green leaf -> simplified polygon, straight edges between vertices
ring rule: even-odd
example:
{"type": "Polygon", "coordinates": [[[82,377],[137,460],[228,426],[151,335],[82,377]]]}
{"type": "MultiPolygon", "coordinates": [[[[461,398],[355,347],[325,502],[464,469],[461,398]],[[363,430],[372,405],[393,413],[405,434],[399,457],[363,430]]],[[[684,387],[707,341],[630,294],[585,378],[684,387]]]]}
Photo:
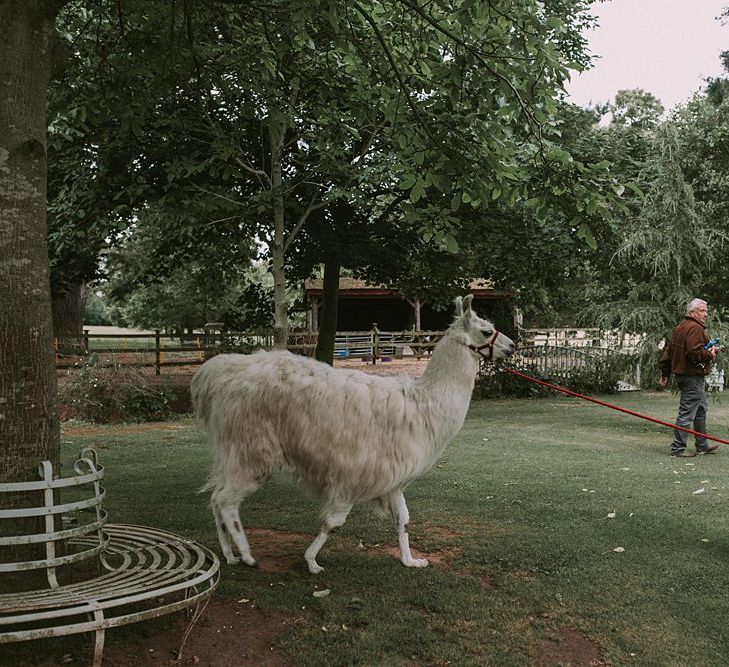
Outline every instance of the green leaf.
{"type": "Polygon", "coordinates": [[[583,239],[588,245],[591,249],[596,250],[597,248],[597,243],[594,237],[590,228],[586,223],[581,223],[577,231],[577,237],[583,239]]]}
{"type": "Polygon", "coordinates": [[[422,198],[425,193],[425,189],[422,181],[418,180],[413,187],[410,192],[409,198],[412,203],[416,203],[422,198]]]}
{"type": "Polygon", "coordinates": [[[643,192],[636,184],[632,183],[628,183],[627,182],[626,187],[633,191],[635,194],[644,199],[645,195],[643,192]]]}

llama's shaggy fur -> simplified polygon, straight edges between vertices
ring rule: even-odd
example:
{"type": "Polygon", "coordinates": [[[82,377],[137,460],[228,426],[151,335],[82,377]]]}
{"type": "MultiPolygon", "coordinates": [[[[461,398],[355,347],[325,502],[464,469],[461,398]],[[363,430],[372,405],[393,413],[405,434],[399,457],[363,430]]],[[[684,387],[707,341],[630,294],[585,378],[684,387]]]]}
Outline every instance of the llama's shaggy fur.
{"type": "Polygon", "coordinates": [[[428,560],[412,558],[407,533],[409,518],[403,494],[404,487],[430,469],[464,422],[479,365],[479,346],[489,350],[496,359],[513,353],[514,343],[471,310],[471,295],[456,300],[457,318],[436,347],[422,377],[416,380],[409,376],[381,377],[355,370],[335,369],[325,364],[284,351],[260,352],[250,355],[219,355],[206,362],[192,379],[191,392],[196,413],[206,425],[214,461],[207,489],[212,489],[211,503],[222,549],[228,563],[242,562],[255,565],[238,511],[241,501],[279,469],[288,469],[323,499],[321,531],[304,554],[311,573],[322,571],[315,558],[332,530],[343,524],[354,503],[372,500],[389,510],[398,529],[401,559],[406,566],[425,567],[428,560]],[[241,557],[233,555],[233,545],[241,557]]]}

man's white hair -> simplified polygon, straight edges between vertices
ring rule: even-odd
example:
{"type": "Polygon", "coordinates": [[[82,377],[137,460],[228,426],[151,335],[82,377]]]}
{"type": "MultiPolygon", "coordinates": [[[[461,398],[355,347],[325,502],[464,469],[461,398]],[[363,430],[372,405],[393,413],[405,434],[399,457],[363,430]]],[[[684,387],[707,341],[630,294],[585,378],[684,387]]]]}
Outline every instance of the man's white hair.
{"type": "Polygon", "coordinates": [[[707,302],[702,299],[694,298],[688,304],[686,308],[686,314],[690,314],[692,312],[696,310],[701,306],[707,306],[707,302]]]}

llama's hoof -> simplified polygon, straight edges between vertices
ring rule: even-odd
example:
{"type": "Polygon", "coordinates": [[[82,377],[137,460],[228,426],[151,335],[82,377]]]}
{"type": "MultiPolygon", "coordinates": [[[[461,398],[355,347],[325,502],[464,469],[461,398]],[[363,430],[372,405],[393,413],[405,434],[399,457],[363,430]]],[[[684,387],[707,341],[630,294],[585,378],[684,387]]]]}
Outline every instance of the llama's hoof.
{"type": "Polygon", "coordinates": [[[412,559],[408,561],[403,561],[403,564],[407,567],[412,567],[421,568],[428,567],[429,563],[428,559],[412,559]]]}
{"type": "Polygon", "coordinates": [[[236,565],[240,563],[241,559],[235,556],[226,556],[226,561],[228,565],[236,565]]]}
{"type": "Polygon", "coordinates": [[[247,565],[253,567],[257,566],[257,563],[255,559],[249,554],[244,554],[241,556],[241,560],[247,565]]]}
{"type": "Polygon", "coordinates": [[[307,562],[310,573],[314,574],[318,574],[324,571],[324,568],[317,563],[315,562],[307,562]]]}

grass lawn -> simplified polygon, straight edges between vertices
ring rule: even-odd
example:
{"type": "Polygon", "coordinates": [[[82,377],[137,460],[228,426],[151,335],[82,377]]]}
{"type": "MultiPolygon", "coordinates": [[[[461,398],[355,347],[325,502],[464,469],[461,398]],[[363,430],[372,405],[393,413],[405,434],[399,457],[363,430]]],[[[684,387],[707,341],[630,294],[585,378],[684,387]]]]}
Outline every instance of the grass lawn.
{"type": "MultiPolygon", "coordinates": [[[[301,534],[313,535],[318,529],[317,502],[282,474],[244,503],[241,513],[245,527],[284,532],[280,548],[295,558],[296,566],[276,571],[265,569],[265,532],[251,532],[252,554],[260,556],[261,569],[224,566],[219,596],[242,600],[267,614],[283,612],[301,616],[276,641],[300,665],[486,664],[490,665],[602,664],[625,665],[725,665],[729,663],[729,630],[726,625],[729,547],[729,450],[688,460],[669,458],[670,430],[578,399],[559,397],[535,400],[498,400],[473,403],[465,426],[433,470],[407,490],[413,548],[432,556],[435,566],[419,570],[405,568],[381,548],[398,543],[393,527],[366,508],[355,508],[346,525],[331,538],[318,557],[326,572],[315,577],[305,570],[301,534]],[[312,594],[329,588],[324,598],[312,594]]],[[[66,426],[63,432],[64,459],[73,458],[83,446],[95,446],[106,468],[107,506],[112,521],[151,525],[192,537],[219,551],[207,496],[195,494],[205,479],[209,458],[202,431],[190,418],[148,428],[115,426],[83,429],[66,426]]],[[[667,393],[633,393],[602,398],[671,422],[678,398],[667,393]]],[[[713,433],[726,439],[729,433],[729,399],[710,403],[709,424],[713,433]]]]}

